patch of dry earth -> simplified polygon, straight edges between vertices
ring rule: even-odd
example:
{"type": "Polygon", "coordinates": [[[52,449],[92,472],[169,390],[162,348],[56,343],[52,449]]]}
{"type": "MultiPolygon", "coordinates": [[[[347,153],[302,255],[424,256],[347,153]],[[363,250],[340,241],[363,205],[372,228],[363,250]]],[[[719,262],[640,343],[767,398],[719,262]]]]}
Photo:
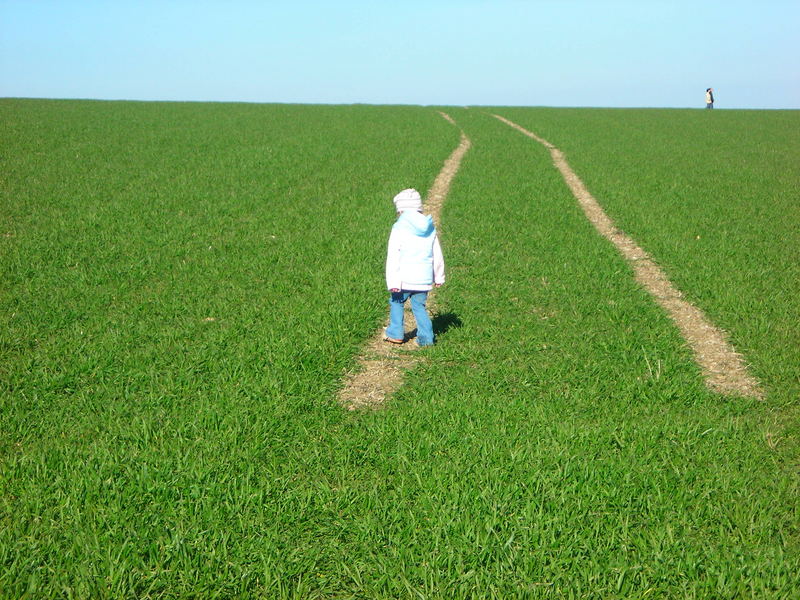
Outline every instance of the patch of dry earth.
{"type": "MultiPolygon", "coordinates": [[[[394,390],[401,386],[405,372],[416,364],[421,356],[415,343],[411,343],[407,332],[407,342],[402,347],[383,342],[384,328],[380,328],[372,337],[358,359],[356,369],[347,375],[343,387],[338,395],[339,402],[350,410],[365,408],[380,408],[394,390]]],[[[471,146],[471,142],[462,131],[459,145],[448,158],[429,191],[424,204],[425,211],[432,216],[437,229],[439,228],[441,209],[449,191],[450,185],[458,170],[464,156],[471,146]]],[[[429,311],[435,308],[435,294],[431,293],[429,297],[428,306],[429,311]]],[[[441,116],[457,127],[455,121],[446,113],[440,112],[441,116]]],[[[412,323],[412,319],[406,318],[406,323],[412,323]]],[[[407,317],[412,314],[408,310],[407,317]]]]}
{"type": "Polygon", "coordinates": [[[617,228],[569,165],[562,152],[546,140],[499,115],[493,115],[498,119],[548,148],[554,163],[590,221],[599,233],[612,242],[634,269],[636,279],[667,312],[679,329],[693,352],[695,360],[702,370],[707,386],[716,392],[747,397],[764,398],[760,383],[750,375],[742,357],[731,345],[725,332],[715,326],[701,310],[686,300],[681,293],[669,280],[664,272],[646,252],[630,237],[617,228]]]}

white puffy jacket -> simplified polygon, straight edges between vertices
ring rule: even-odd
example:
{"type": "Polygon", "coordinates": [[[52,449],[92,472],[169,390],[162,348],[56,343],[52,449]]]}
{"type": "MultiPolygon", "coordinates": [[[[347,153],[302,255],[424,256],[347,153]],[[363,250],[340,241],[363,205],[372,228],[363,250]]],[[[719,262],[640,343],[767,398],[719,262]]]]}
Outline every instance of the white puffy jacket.
{"type": "Polygon", "coordinates": [[[445,265],[437,234],[431,217],[412,210],[402,211],[393,227],[389,239],[386,266],[386,279],[387,289],[398,289],[412,291],[426,291],[432,289],[434,283],[441,285],[445,280],[445,265]]]}

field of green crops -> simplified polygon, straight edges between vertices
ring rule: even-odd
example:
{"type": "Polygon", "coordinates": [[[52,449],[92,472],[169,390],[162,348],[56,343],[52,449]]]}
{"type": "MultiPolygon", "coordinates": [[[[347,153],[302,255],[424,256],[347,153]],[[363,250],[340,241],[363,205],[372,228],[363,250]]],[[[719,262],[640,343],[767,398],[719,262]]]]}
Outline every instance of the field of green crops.
{"type": "Polygon", "coordinates": [[[429,188],[461,134],[432,108],[1,100],[0,107],[0,598],[796,598],[800,592],[800,317],[800,112],[445,108],[472,141],[442,212],[441,238],[448,266],[448,284],[437,292],[439,338],[383,410],[348,412],[335,402],[344,375],[387,314],[382,265],[397,190],[429,188]],[[689,351],[669,318],[633,280],[632,270],[587,221],[543,147],[490,116],[499,113],[556,144],[612,218],[662,265],[678,287],[730,336],[768,392],[763,402],[708,392],[689,351]]]}

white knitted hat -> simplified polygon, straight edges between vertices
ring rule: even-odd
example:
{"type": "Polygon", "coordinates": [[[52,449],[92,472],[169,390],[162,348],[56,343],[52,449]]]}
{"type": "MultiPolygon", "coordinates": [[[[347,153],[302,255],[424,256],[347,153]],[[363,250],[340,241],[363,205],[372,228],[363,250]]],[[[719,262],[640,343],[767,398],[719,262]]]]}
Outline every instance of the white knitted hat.
{"type": "Polygon", "coordinates": [[[422,207],[421,197],[418,191],[412,188],[410,188],[402,191],[396,195],[393,199],[397,212],[400,212],[410,210],[420,210],[422,207]]]}

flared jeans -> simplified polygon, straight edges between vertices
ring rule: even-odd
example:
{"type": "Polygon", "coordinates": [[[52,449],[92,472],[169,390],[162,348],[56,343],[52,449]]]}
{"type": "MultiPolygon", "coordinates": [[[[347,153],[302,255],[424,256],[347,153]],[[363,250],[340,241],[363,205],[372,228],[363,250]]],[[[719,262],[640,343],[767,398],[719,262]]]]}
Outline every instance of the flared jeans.
{"type": "Polygon", "coordinates": [[[389,304],[390,308],[390,323],[386,330],[386,337],[400,340],[404,340],[404,304],[410,297],[412,310],[417,326],[417,342],[419,346],[428,346],[434,344],[434,334],[431,320],[426,309],[426,304],[428,295],[428,291],[402,291],[400,292],[391,292],[389,304]]]}

